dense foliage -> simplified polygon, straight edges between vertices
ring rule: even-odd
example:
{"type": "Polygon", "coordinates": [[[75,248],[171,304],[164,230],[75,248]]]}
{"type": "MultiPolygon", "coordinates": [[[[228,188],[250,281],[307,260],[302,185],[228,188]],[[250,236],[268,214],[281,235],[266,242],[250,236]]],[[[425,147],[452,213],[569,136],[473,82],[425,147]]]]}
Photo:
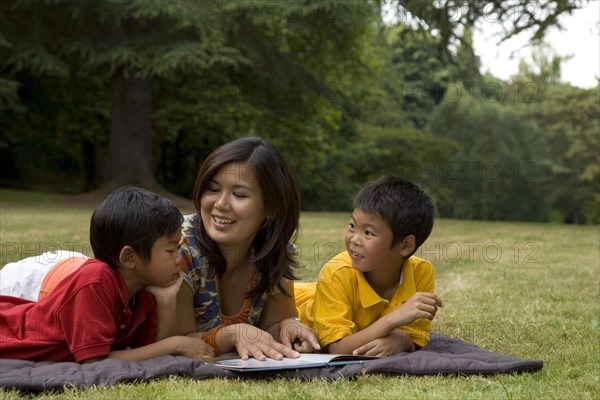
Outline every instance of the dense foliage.
{"type": "Polygon", "coordinates": [[[400,174],[423,185],[435,199],[441,216],[458,218],[556,221],[598,223],[600,203],[599,174],[599,91],[574,88],[559,82],[560,60],[541,51],[531,64],[523,63],[521,73],[508,83],[479,73],[479,62],[470,47],[474,21],[489,13],[512,23],[510,33],[529,29],[536,39],[556,21],[556,16],[577,7],[577,1],[547,0],[526,18],[514,13],[515,2],[466,2],[471,8],[458,16],[454,1],[340,2],[219,1],[175,0],[161,2],[102,0],[98,1],[14,0],[0,4],[0,182],[2,186],[76,193],[134,184],[190,197],[196,170],[204,155],[220,144],[239,136],[258,135],[274,140],[289,161],[299,182],[305,210],[347,210],[351,197],[365,183],[385,173],[400,174]],[[381,6],[395,3],[401,16],[393,27],[382,22],[381,6]]]}

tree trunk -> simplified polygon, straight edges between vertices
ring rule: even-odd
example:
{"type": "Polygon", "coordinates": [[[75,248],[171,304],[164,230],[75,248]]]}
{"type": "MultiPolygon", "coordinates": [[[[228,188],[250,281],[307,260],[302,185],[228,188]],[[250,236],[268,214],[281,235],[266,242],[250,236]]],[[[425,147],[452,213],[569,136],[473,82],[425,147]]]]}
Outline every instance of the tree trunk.
{"type": "Polygon", "coordinates": [[[152,77],[137,78],[127,74],[126,67],[121,67],[115,73],[113,77],[111,122],[109,135],[108,152],[104,180],[99,191],[108,192],[123,186],[137,186],[156,191],[162,191],[153,174],[151,124],[150,120],[151,112],[151,97],[152,77]]]}
{"type": "Polygon", "coordinates": [[[85,176],[85,182],[84,191],[90,191],[94,189],[98,183],[97,157],[96,144],[90,140],[84,137],[81,143],[81,150],[83,161],[83,168],[85,176]]]}

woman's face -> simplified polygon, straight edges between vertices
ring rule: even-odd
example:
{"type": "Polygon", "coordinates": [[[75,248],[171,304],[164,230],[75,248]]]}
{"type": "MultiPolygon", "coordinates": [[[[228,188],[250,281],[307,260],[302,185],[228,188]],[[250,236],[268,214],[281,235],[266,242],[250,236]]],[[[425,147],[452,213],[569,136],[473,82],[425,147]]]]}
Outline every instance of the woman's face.
{"type": "Polygon", "coordinates": [[[222,251],[247,251],[260,227],[264,222],[266,215],[264,207],[262,191],[255,176],[253,168],[245,163],[229,163],[220,168],[209,182],[206,189],[201,195],[200,204],[202,221],[207,233],[218,245],[222,251]]]}

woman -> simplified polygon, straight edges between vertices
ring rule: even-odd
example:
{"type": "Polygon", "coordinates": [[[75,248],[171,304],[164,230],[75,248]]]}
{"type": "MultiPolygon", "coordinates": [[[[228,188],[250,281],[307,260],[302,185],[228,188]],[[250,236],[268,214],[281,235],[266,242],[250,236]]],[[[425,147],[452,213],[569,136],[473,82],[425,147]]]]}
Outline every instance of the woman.
{"type": "Polygon", "coordinates": [[[293,294],[293,269],[297,264],[294,247],[290,244],[295,236],[300,216],[300,202],[298,189],[287,165],[274,145],[262,138],[247,137],[232,141],[216,149],[205,160],[199,170],[194,190],[194,202],[198,213],[185,216],[179,250],[184,278],[177,300],[179,334],[201,333],[201,337],[212,346],[216,354],[237,350],[241,358],[246,359],[251,356],[259,360],[299,356],[298,351],[307,352],[319,347],[314,332],[298,321],[293,294]]]}

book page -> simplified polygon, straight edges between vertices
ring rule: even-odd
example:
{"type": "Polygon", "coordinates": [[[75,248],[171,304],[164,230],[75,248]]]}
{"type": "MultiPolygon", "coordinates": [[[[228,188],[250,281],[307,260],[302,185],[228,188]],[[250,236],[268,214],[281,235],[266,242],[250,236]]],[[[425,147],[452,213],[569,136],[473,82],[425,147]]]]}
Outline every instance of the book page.
{"type": "Polygon", "coordinates": [[[240,358],[230,358],[230,356],[226,356],[220,359],[216,360],[213,364],[230,369],[239,370],[274,370],[300,368],[319,367],[323,367],[328,366],[330,362],[336,365],[342,365],[354,363],[361,363],[365,360],[377,358],[378,357],[358,356],[334,354],[310,353],[312,354],[301,354],[299,358],[285,358],[281,360],[275,360],[268,357],[266,361],[261,361],[251,358],[245,361],[240,358]]]}

